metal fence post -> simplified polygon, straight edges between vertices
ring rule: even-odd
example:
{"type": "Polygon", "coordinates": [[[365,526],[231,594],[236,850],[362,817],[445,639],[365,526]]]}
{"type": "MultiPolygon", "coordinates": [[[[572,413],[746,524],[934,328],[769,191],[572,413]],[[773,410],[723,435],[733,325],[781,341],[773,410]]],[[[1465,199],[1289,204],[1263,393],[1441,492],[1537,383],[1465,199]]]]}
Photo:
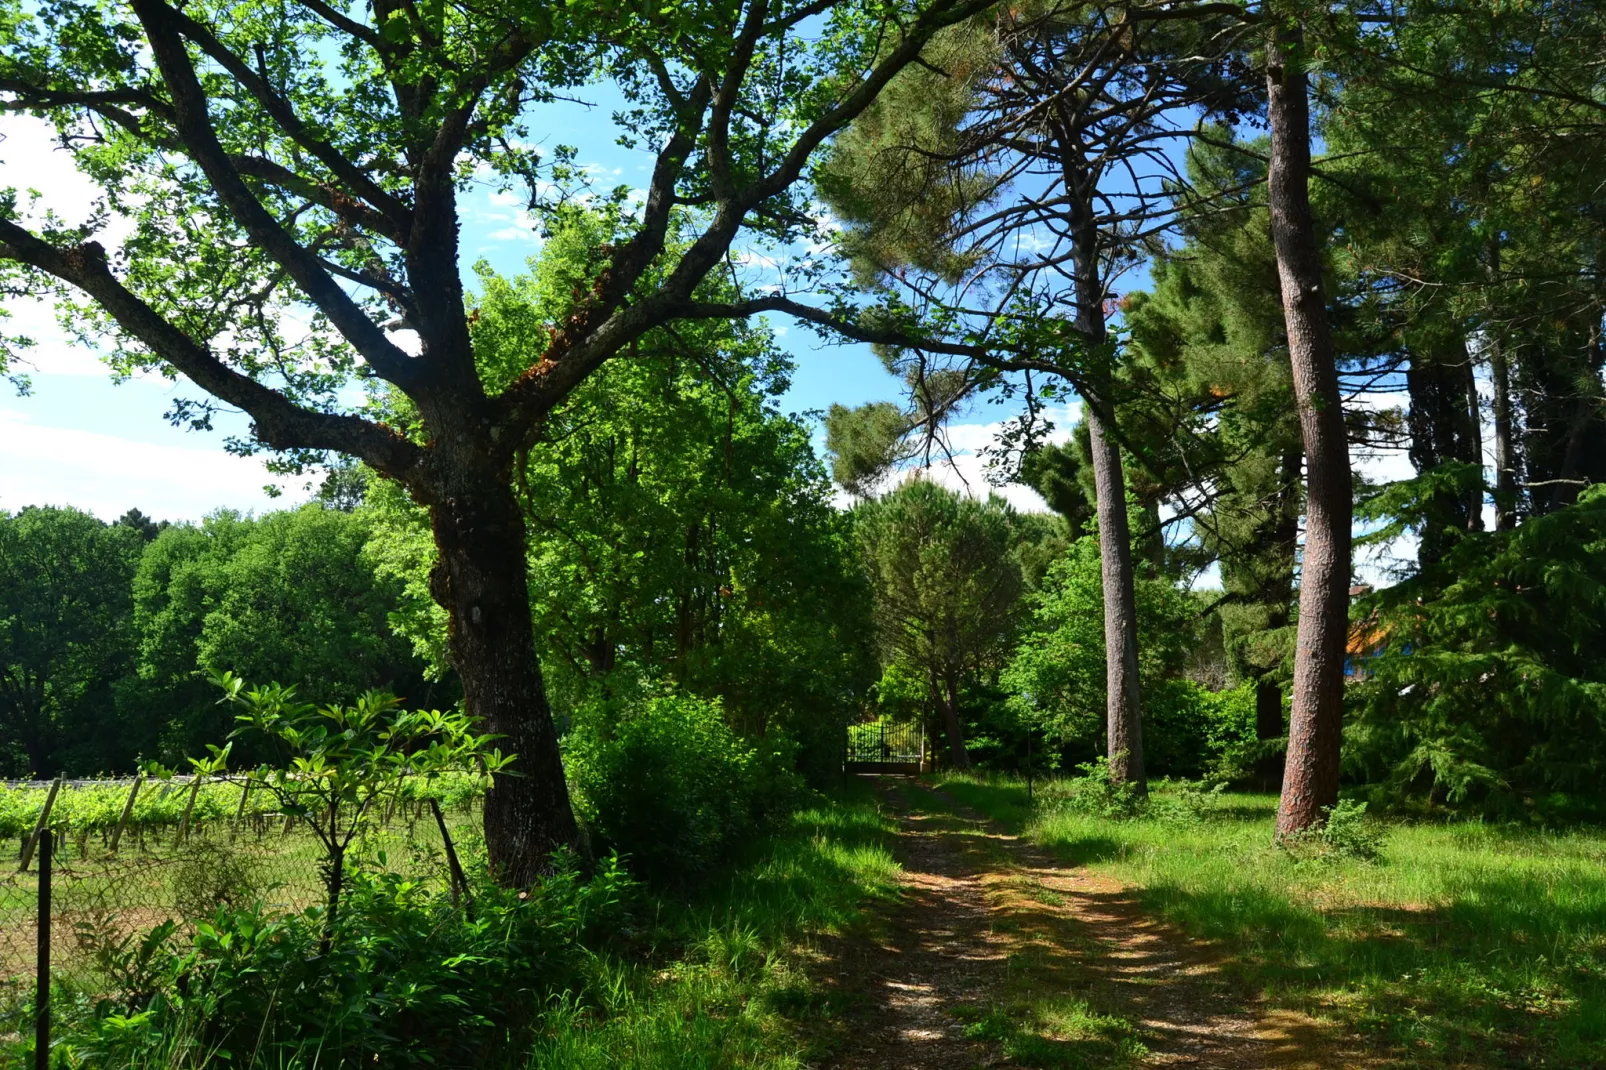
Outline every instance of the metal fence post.
{"type": "Polygon", "coordinates": [[[50,1015],[51,972],[50,968],[51,936],[52,853],[53,837],[51,830],[46,826],[37,838],[39,859],[37,927],[37,970],[35,1004],[35,1070],[48,1070],[51,1026],[50,1015]]]}
{"type": "Polygon", "coordinates": [[[850,721],[845,720],[844,727],[842,761],[842,787],[845,792],[849,782],[849,763],[851,758],[852,726],[850,721]]]}
{"type": "Polygon", "coordinates": [[[467,882],[441,809],[436,798],[430,797],[428,804],[432,811],[440,832],[451,879],[452,898],[455,906],[461,902],[469,918],[473,919],[473,903],[468,889],[467,882]]]}

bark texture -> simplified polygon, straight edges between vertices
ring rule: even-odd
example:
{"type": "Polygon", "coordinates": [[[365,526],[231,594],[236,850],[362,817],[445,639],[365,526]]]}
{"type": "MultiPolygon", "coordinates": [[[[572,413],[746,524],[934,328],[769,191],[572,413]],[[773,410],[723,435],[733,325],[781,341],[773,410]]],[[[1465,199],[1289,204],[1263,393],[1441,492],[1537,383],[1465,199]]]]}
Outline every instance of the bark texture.
{"type": "Polygon", "coordinates": [[[432,595],[448,610],[450,654],[463,683],[466,706],[490,733],[499,736],[498,747],[517,756],[512,776],[498,776],[486,799],[484,821],[490,864],[504,883],[526,887],[543,872],[553,851],[580,843],[562,768],[556,733],[535,649],[527,582],[524,521],[507,474],[491,472],[429,510],[439,557],[432,579],[432,595]]]}
{"type": "Polygon", "coordinates": [[[967,770],[972,767],[964,741],[963,728],[960,720],[958,706],[958,685],[956,679],[948,678],[941,681],[938,704],[949,746],[951,767],[958,770],[967,770]]]}
{"type": "Polygon", "coordinates": [[[1344,668],[1351,559],[1352,484],[1334,349],[1322,291],[1322,264],[1309,201],[1310,139],[1307,79],[1299,60],[1300,33],[1273,19],[1267,64],[1271,142],[1268,197],[1295,391],[1307,466],[1306,537],[1302,565],[1289,740],[1276,833],[1283,837],[1318,825],[1338,797],[1344,668]]]}
{"type": "Polygon", "coordinates": [[[1085,409],[1089,429],[1096,490],[1106,652],[1107,722],[1107,751],[1113,780],[1145,788],[1133,568],[1122,462],[1118,445],[1109,436],[1089,405],[1085,409]]]}

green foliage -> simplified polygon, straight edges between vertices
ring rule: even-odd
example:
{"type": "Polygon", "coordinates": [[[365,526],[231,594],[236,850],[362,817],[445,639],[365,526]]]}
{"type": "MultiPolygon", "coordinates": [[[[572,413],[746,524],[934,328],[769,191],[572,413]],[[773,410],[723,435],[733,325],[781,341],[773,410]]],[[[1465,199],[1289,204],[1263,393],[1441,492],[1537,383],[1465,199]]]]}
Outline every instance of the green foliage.
{"type": "Polygon", "coordinates": [[[839,404],[832,404],[825,417],[826,443],[833,480],[849,493],[861,497],[869,497],[899,459],[902,438],[908,430],[907,420],[899,407],[889,402],[875,402],[851,409],[839,404]]]}
{"type": "MultiPolygon", "coordinates": [[[[890,853],[891,823],[866,790],[793,813],[777,823],[751,862],[710,886],[649,899],[610,861],[586,878],[565,858],[556,873],[522,895],[475,882],[472,919],[443,894],[399,876],[355,875],[340,926],[326,955],[315,954],[321,933],[315,912],[280,916],[257,906],[219,911],[183,936],[171,926],[130,939],[109,928],[106,961],[118,963],[116,994],[97,1008],[79,1008],[58,992],[58,1044],[73,1065],[109,1070],[212,1066],[262,1070],[336,1065],[614,1067],[794,1070],[828,1055],[828,1047],[806,1052],[798,1029],[831,1028],[846,1007],[840,993],[821,984],[793,951],[801,937],[862,932],[870,905],[896,901],[899,870],[890,853]]],[[[0,1036],[0,1054],[24,1056],[0,1036]]]]}
{"type": "Polygon", "coordinates": [[[106,524],[75,509],[27,508],[15,514],[0,512],[0,776],[51,776],[68,766],[96,768],[114,744],[103,736],[116,721],[118,680],[130,671],[130,581],[143,544],[141,534],[130,526],[106,524]]]}
{"type": "MultiPolygon", "coordinates": [[[[69,783],[61,789],[52,808],[51,825],[78,841],[93,834],[105,839],[121,819],[131,788],[129,780],[69,783]]],[[[188,804],[192,785],[165,771],[155,771],[143,780],[126,827],[130,835],[177,827],[188,804]]],[[[412,803],[434,798],[444,809],[459,808],[483,793],[485,779],[476,771],[442,772],[432,778],[406,777],[397,787],[398,799],[412,803]]],[[[204,779],[196,795],[190,822],[199,827],[239,815],[247,778],[237,775],[226,780],[204,779]]],[[[15,837],[32,831],[48,794],[48,788],[0,786],[0,837],[15,837]]],[[[271,793],[252,786],[242,815],[249,817],[278,812],[279,800],[271,793]]]]}
{"type": "Polygon", "coordinates": [[[1382,832],[1366,818],[1367,803],[1344,798],[1335,806],[1324,809],[1322,822],[1310,828],[1279,839],[1279,844],[1297,858],[1340,858],[1371,861],[1379,857],[1384,839],[1382,832]]]}
{"type": "MultiPolygon", "coordinates": [[[[277,798],[281,812],[305,821],[325,851],[322,866],[327,895],[325,906],[325,942],[332,940],[346,873],[347,856],[354,841],[373,826],[383,800],[395,795],[404,776],[427,780],[442,773],[476,769],[488,780],[507,769],[516,756],[502,754],[465,713],[400,709],[401,699],[379,692],[367,692],[350,705],[317,705],[296,701],[295,690],[277,684],[248,690],[243,680],[225,672],[214,681],[224,690],[224,701],[239,709],[237,735],[257,734],[282,750],[282,762],[256,770],[253,781],[277,798]]],[[[213,772],[228,755],[214,747],[214,761],[197,765],[197,772],[213,772]]]]}
{"type": "MultiPolygon", "coordinates": [[[[1050,567],[1039,592],[1034,596],[1031,622],[1000,679],[1018,715],[1042,732],[1051,745],[1072,756],[1091,755],[1099,751],[1106,713],[1102,583],[1097,539],[1087,535],[1073,544],[1068,555],[1050,567]]],[[[1146,762],[1153,771],[1198,772],[1201,741],[1210,717],[1195,685],[1176,678],[1190,649],[1197,613],[1187,593],[1162,576],[1138,575],[1135,584],[1135,604],[1138,621],[1140,692],[1144,709],[1146,762]]]]}
{"type": "Polygon", "coordinates": [[[987,169],[971,163],[956,167],[954,159],[964,143],[963,122],[978,102],[985,73],[999,58],[999,47],[988,20],[978,18],[945,30],[922,52],[923,64],[902,71],[848,130],[834,140],[829,154],[816,170],[815,182],[838,216],[850,224],[843,242],[846,255],[864,281],[900,265],[912,265],[946,279],[958,278],[981,257],[952,247],[954,219],[982,205],[991,191],[987,169]]]}
{"type": "Polygon", "coordinates": [[[1181,225],[1187,242],[1173,254],[1155,259],[1150,290],[1131,295],[1126,302],[1132,357],[1124,371],[1137,399],[1125,409],[1133,433],[1146,443],[1173,442],[1172,463],[1183,460],[1180,486],[1209,474],[1212,494],[1193,520],[1197,561],[1218,560],[1226,601],[1218,608],[1229,667],[1236,679],[1282,678],[1292,646],[1293,575],[1302,492],[1302,449],[1284,336],[1284,317],[1264,195],[1263,142],[1238,143],[1227,129],[1214,128],[1187,150],[1188,177],[1201,210],[1186,212],[1181,225]],[[1155,396],[1167,399],[1172,406],[1154,404],[1155,396]]]}
{"type": "Polygon", "coordinates": [[[534,889],[517,894],[482,881],[472,889],[476,911],[469,917],[445,895],[395,874],[353,874],[341,917],[331,933],[318,910],[284,916],[270,913],[260,904],[219,909],[166,954],[152,996],[148,968],[91,1022],[74,1046],[85,1067],[121,1067],[168,1060],[164,1065],[282,1066],[312,1064],[461,1065],[482,1060],[509,1061],[532,1043],[540,1011],[552,996],[582,986],[589,971],[590,951],[618,929],[630,886],[623,874],[611,866],[583,879],[571,859],[534,889]]]}
{"type": "Polygon", "coordinates": [[[133,585],[141,685],[135,692],[147,737],[139,741],[146,754],[193,754],[224,737],[232,726],[205,677],[212,671],[230,671],[242,677],[294,685],[305,701],[329,702],[373,688],[405,690],[414,702],[428,701],[419,662],[410,657],[406,642],[393,635],[389,620],[402,594],[398,582],[378,575],[364,550],[372,532],[371,517],[314,504],[253,518],[221,510],[199,524],[167,527],[145,550],[133,585]]]}
{"type": "Polygon", "coordinates": [[[911,479],[883,497],[860,504],[853,512],[855,532],[873,592],[876,629],[883,665],[901,664],[903,674],[927,679],[932,701],[957,725],[957,696],[977,672],[998,666],[1014,634],[1024,579],[1015,551],[1016,534],[1012,510],[997,496],[983,501],[949,491],[925,479],[911,479]]]}
{"type": "Polygon", "coordinates": [[[1513,531],[1467,534],[1450,549],[1440,564],[1373,597],[1358,628],[1381,648],[1358,665],[1366,679],[1353,687],[1346,760],[1363,778],[1380,784],[1382,797],[1495,813],[1564,817],[1570,807],[1600,807],[1606,763],[1606,663],[1600,656],[1599,638],[1606,615],[1606,494],[1593,487],[1574,505],[1528,521],[1513,531]]]}
{"type": "Polygon", "coordinates": [[[578,813],[603,847],[623,855],[631,871],[654,883],[695,882],[731,861],[756,835],[784,816],[799,801],[802,786],[793,771],[794,749],[783,737],[772,736],[749,742],[730,730],[720,703],[680,694],[651,697],[616,711],[600,705],[583,712],[565,739],[565,758],[578,813]]]}
{"type": "Polygon", "coordinates": [[[1079,764],[1083,776],[1055,780],[1046,785],[1043,794],[1045,805],[1057,806],[1071,812],[1110,819],[1123,819],[1135,817],[1144,809],[1146,800],[1136,785],[1129,781],[1113,781],[1108,757],[1101,755],[1092,762],[1079,764]]]}
{"type": "MultiPolygon", "coordinates": [[[[835,751],[835,729],[874,671],[866,654],[867,600],[844,517],[830,505],[830,488],[802,420],[781,413],[778,399],[788,385],[791,363],[762,324],[691,323],[643,337],[631,359],[600,368],[547,422],[540,440],[522,455],[514,479],[528,525],[530,597],[538,648],[560,718],[594,699],[633,693],[667,680],[688,693],[720,698],[733,725],[752,737],[777,729],[801,741],[805,765],[822,774],[835,751]]],[[[494,382],[516,373],[570,311],[574,281],[590,268],[597,243],[609,234],[598,216],[577,213],[564,219],[525,276],[503,279],[482,266],[474,336],[483,375],[494,382]]],[[[408,592],[396,621],[438,669],[445,666],[445,614],[434,604],[427,579],[436,555],[423,512],[393,488],[380,487],[371,496],[381,520],[369,550],[408,592]]]]}

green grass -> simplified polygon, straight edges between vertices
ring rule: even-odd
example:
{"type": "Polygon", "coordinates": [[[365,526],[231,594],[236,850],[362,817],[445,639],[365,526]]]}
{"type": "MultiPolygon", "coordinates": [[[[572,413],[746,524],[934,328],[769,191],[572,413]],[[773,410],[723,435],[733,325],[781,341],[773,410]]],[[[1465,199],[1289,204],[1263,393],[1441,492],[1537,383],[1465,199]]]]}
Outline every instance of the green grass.
{"type": "Polygon", "coordinates": [[[788,828],[767,842],[760,856],[690,904],[664,900],[656,931],[663,945],[643,962],[602,961],[590,999],[567,1002],[551,1012],[547,1037],[532,1054],[531,1067],[583,1070],[594,1067],[689,1068],[749,1067],[782,1070],[817,1063],[848,1041],[843,1020],[855,997],[824,986],[811,968],[836,940],[860,938],[877,922],[873,905],[897,897],[900,871],[889,850],[895,830],[868,790],[857,785],[851,792],[795,814],[788,828]]]}
{"type": "Polygon", "coordinates": [[[1413,1065],[1606,1067],[1606,833],[1596,830],[1558,833],[1470,824],[1386,825],[1381,857],[1372,862],[1336,857],[1296,857],[1272,845],[1275,796],[1234,794],[1216,797],[1198,818],[1103,820],[1047,805],[1029,809],[1023,782],[947,776],[938,785],[954,797],[1047,848],[1069,864],[1082,865],[1130,885],[1146,907],[1195,936],[1218,942],[1233,954],[1237,971],[1274,1003],[1336,1020],[1413,1065]]]}

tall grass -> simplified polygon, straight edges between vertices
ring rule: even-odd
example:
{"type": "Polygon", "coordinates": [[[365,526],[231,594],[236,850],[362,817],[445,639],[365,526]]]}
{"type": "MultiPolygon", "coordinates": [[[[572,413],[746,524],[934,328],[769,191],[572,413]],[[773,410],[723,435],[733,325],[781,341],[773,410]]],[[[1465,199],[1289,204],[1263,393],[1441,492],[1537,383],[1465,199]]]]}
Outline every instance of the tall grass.
{"type": "Polygon", "coordinates": [[[900,870],[889,849],[895,831],[869,791],[857,784],[850,793],[796,813],[787,830],[767,843],[760,855],[694,903],[659,902],[654,937],[663,945],[641,963],[618,958],[601,962],[591,997],[566,1000],[549,1014],[547,1034],[533,1053],[530,1066],[563,1070],[627,1066],[642,1070],[741,1067],[787,1070],[818,1061],[843,1040],[829,1028],[842,1009],[809,971],[824,939],[860,936],[876,917],[870,905],[896,897],[900,870]]]}
{"type": "Polygon", "coordinates": [[[1557,832],[1476,824],[1391,824],[1384,826],[1381,856],[1375,860],[1291,853],[1272,844],[1276,797],[1236,793],[1215,797],[1193,818],[1180,808],[1156,808],[1167,816],[1111,820],[1079,814],[1051,802],[1030,808],[1023,782],[950,776],[940,783],[951,795],[1047,848],[1066,861],[1125,882],[1148,908],[1197,937],[1219,942],[1234,955],[1234,968],[1276,1003],[1332,1018],[1365,1033],[1413,1065],[1606,1067],[1606,834],[1597,829],[1557,832]]]}

